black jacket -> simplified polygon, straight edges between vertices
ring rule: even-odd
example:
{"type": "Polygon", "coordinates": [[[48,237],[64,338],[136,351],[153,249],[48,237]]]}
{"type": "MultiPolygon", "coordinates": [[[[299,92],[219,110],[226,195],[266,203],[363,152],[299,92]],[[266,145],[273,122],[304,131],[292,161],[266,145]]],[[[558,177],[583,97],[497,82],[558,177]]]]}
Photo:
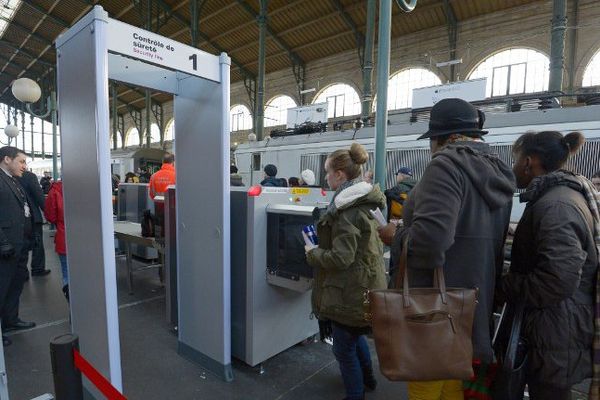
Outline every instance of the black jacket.
{"type": "Polygon", "coordinates": [[[409,282],[412,286],[431,287],[433,283],[433,269],[442,265],[447,285],[452,287],[479,288],[479,301],[476,310],[472,336],[474,357],[490,363],[493,358],[490,329],[496,280],[502,270],[504,241],[508,227],[514,189],[514,176],[510,168],[495,155],[487,144],[480,142],[462,142],[450,145],[434,155],[423,176],[406,201],[403,214],[405,227],[397,232],[392,249],[394,259],[399,260],[402,241],[405,235],[409,235],[409,282]]]}
{"type": "Polygon", "coordinates": [[[403,206],[406,200],[401,195],[408,195],[411,190],[417,185],[417,181],[411,178],[408,178],[392,187],[392,188],[386,190],[384,194],[385,194],[387,206],[388,214],[388,222],[391,218],[391,202],[395,201],[403,206]]]}
{"type": "Polygon", "coordinates": [[[283,187],[282,181],[278,178],[274,177],[267,177],[261,182],[261,186],[272,187],[283,187]]]}
{"type": "Polygon", "coordinates": [[[44,194],[48,194],[49,191],[52,184],[52,179],[49,177],[45,176],[41,178],[40,183],[41,187],[44,194]]]}
{"type": "Polygon", "coordinates": [[[43,192],[36,175],[29,171],[25,171],[21,177],[17,178],[18,182],[20,183],[26,194],[31,210],[33,219],[33,223],[43,223],[42,212],[44,208],[45,200],[43,192]]]}
{"type": "Polygon", "coordinates": [[[593,299],[598,265],[598,259],[592,233],[593,219],[577,178],[569,172],[558,171],[534,180],[522,197],[522,201],[528,202],[515,234],[512,249],[510,273],[502,281],[499,292],[512,302],[524,302],[526,306],[525,331],[529,352],[528,374],[531,381],[567,388],[591,376],[592,356],[592,343],[594,327],[593,299]]]}
{"type": "Polygon", "coordinates": [[[0,243],[4,243],[8,242],[14,246],[16,250],[16,254],[20,254],[20,249],[24,241],[25,223],[27,222],[24,213],[24,202],[22,197],[16,188],[17,182],[10,182],[11,177],[8,177],[4,171],[0,170],[0,243]]]}

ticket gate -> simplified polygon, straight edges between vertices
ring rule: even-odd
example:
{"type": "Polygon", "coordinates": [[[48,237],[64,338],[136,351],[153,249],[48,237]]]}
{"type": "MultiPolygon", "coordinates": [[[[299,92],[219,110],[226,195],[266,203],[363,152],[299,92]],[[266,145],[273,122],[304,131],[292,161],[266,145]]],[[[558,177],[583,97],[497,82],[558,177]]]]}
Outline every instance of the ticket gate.
{"type": "Polygon", "coordinates": [[[311,299],[312,277],[312,268],[306,264],[302,234],[302,226],[314,223],[314,214],[328,205],[332,194],[323,192],[320,188],[283,188],[253,187],[248,190],[232,188],[231,196],[232,336],[232,355],[250,365],[254,366],[318,333],[318,323],[312,315],[311,299]]]}

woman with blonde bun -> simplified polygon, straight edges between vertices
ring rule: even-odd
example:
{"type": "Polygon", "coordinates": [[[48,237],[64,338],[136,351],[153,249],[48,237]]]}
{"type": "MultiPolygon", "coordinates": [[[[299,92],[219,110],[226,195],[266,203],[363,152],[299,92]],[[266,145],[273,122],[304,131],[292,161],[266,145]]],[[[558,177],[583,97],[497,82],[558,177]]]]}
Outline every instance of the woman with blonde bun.
{"type": "Polygon", "coordinates": [[[379,238],[376,223],[368,211],[378,207],[383,209],[387,201],[378,187],[362,181],[362,166],[368,161],[368,154],[361,145],[354,143],[349,150],[337,150],[328,157],[325,164],[327,182],[335,194],[326,212],[317,223],[318,247],[307,247],[307,259],[309,264],[315,268],[315,281],[312,299],[314,312],[320,322],[320,327],[330,326],[333,340],[333,352],[338,363],[346,390],[345,400],[363,400],[365,390],[374,390],[377,384],[373,372],[369,349],[364,335],[370,332],[369,322],[365,318],[363,304],[365,291],[386,288],[382,243],[379,238]]]}

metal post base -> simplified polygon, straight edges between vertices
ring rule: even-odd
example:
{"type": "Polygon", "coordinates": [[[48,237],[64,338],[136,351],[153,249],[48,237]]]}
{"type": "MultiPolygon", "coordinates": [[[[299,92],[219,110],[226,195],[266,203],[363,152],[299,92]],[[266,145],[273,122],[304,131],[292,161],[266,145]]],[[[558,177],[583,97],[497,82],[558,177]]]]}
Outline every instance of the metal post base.
{"type": "Polygon", "coordinates": [[[200,352],[181,342],[178,342],[178,354],[211,372],[226,382],[233,382],[233,373],[231,364],[224,365],[200,352]]]}

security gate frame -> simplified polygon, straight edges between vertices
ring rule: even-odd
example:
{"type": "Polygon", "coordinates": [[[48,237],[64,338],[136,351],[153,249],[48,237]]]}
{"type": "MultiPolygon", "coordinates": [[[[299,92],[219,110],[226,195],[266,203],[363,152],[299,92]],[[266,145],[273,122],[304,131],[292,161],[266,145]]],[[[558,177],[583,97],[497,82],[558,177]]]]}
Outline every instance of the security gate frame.
{"type": "MultiPolygon", "coordinates": [[[[225,53],[216,56],[112,19],[99,5],[56,40],[57,64],[66,229],[70,280],[72,328],[79,336],[81,352],[117,389],[122,390],[119,331],[111,189],[108,90],[109,79],[173,94],[176,132],[175,148],[177,168],[177,206],[179,331],[178,352],[228,381],[233,379],[231,364],[229,174],[229,82],[230,59],[225,53]],[[152,61],[135,51],[135,42],[141,37],[167,47],[173,57],[158,57],[152,61]],[[182,66],[189,53],[190,67],[182,66]]],[[[95,397],[99,395],[88,381],[85,388],[95,397]]]]}

